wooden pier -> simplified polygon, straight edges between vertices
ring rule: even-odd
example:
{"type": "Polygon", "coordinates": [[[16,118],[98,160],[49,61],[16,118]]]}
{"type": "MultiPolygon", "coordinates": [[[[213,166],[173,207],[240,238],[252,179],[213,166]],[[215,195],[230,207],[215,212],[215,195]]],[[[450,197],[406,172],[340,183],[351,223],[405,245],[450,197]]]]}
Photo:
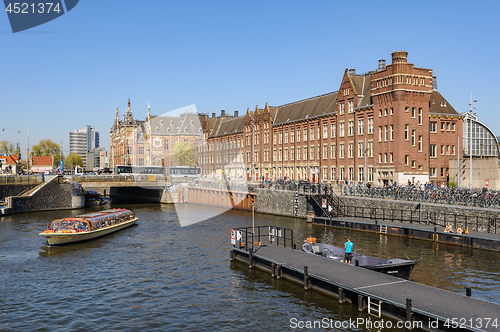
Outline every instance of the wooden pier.
{"type": "Polygon", "coordinates": [[[287,241],[292,248],[287,248],[273,244],[255,245],[261,241],[259,232],[259,239],[246,235],[232,248],[230,254],[231,260],[239,261],[248,264],[249,268],[258,268],[269,272],[273,278],[282,278],[303,284],[306,290],[313,289],[334,297],[341,303],[350,303],[357,306],[360,311],[367,311],[369,315],[378,317],[385,316],[404,322],[410,326],[435,331],[450,331],[459,329],[463,331],[498,331],[500,324],[500,305],[474,298],[470,294],[470,288],[463,295],[427,286],[373,271],[292,249],[294,247],[293,242],[287,241]],[[254,242],[253,251],[250,244],[254,242]],[[248,249],[244,243],[249,243],[248,249]]]}

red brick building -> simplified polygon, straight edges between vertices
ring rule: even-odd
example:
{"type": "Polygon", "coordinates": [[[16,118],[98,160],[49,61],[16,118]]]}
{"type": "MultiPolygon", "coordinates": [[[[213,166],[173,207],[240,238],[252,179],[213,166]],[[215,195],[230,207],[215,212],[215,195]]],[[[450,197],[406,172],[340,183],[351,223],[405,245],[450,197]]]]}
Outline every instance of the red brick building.
{"type": "Polygon", "coordinates": [[[224,174],[255,180],[272,177],[334,182],[369,182],[375,185],[403,184],[409,182],[431,182],[436,185],[447,181],[450,159],[462,153],[457,146],[457,137],[462,138],[462,118],[438,91],[436,81],[431,69],[416,68],[413,64],[407,62],[407,52],[392,52],[392,64],[386,65],[384,60],[379,60],[377,70],[358,75],[353,68],[345,71],[338,91],[276,107],[267,106],[252,112],[248,110],[244,117],[220,118],[205,118],[204,135],[207,144],[198,145],[198,159],[204,174],[224,174]]]}

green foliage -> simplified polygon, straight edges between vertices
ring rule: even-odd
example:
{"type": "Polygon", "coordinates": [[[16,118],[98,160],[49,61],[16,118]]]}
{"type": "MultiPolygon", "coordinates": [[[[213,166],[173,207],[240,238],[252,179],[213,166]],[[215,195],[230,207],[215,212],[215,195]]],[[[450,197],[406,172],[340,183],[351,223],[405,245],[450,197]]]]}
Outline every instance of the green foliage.
{"type": "Polygon", "coordinates": [[[64,167],[67,169],[72,169],[76,166],[80,166],[82,167],[84,166],[83,163],[81,156],[77,154],[73,153],[69,155],[68,156],[64,161],[64,167]]]}
{"type": "Polygon", "coordinates": [[[4,154],[9,155],[16,154],[14,155],[18,156],[20,155],[20,151],[16,148],[14,144],[8,141],[4,140],[2,141],[0,141],[0,154],[4,154]]]}
{"type": "Polygon", "coordinates": [[[457,187],[457,184],[454,182],[447,182],[447,186],[450,187],[457,187]]]}
{"type": "Polygon", "coordinates": [[[64,156],[61,156],[60,146],[49,139],[39,141],[38,145],[32,145],[32,151],[30,155],[31,157],[36,156],[53,156],[53,166],[57,168],[59,166],[61,158],[64,158],[64,156]]]}
{"type": "Polygon", "coordinates": [[[188,143],[184,142],[179,142],[174,148],[173,155],[176,166],[192,166],[192,167],[196,165],[195,160],[195,153],[194,149],[191,148],[188,143]]]}

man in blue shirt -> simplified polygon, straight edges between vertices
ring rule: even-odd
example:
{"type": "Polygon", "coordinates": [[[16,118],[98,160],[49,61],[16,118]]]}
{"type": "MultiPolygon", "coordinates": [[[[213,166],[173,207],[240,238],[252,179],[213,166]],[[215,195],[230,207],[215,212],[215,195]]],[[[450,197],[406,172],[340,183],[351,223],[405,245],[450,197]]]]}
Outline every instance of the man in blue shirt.
{"type": "Polygon", "coordinates": [[[345,244],[345,257],[344,262],[349,263],[350,265],[352,258],[352,250],[353,244],[351,241],[350,236],[345,244]]]}

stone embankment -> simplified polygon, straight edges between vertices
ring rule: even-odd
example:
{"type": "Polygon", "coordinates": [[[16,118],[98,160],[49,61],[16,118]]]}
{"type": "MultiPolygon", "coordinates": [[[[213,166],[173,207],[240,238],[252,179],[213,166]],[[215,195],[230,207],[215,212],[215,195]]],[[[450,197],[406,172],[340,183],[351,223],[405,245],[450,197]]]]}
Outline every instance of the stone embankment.
{"type": "Polygon", "coordinates": [[[5,214],[52,210],[80,208],[85,207],[85,197],[83,189],[78,183],[64,183],[62,176],[56,176],[49,181],[41,184],[34,188],[18,196],[10,196],[5,198],[7,204],[5,214]]]}

